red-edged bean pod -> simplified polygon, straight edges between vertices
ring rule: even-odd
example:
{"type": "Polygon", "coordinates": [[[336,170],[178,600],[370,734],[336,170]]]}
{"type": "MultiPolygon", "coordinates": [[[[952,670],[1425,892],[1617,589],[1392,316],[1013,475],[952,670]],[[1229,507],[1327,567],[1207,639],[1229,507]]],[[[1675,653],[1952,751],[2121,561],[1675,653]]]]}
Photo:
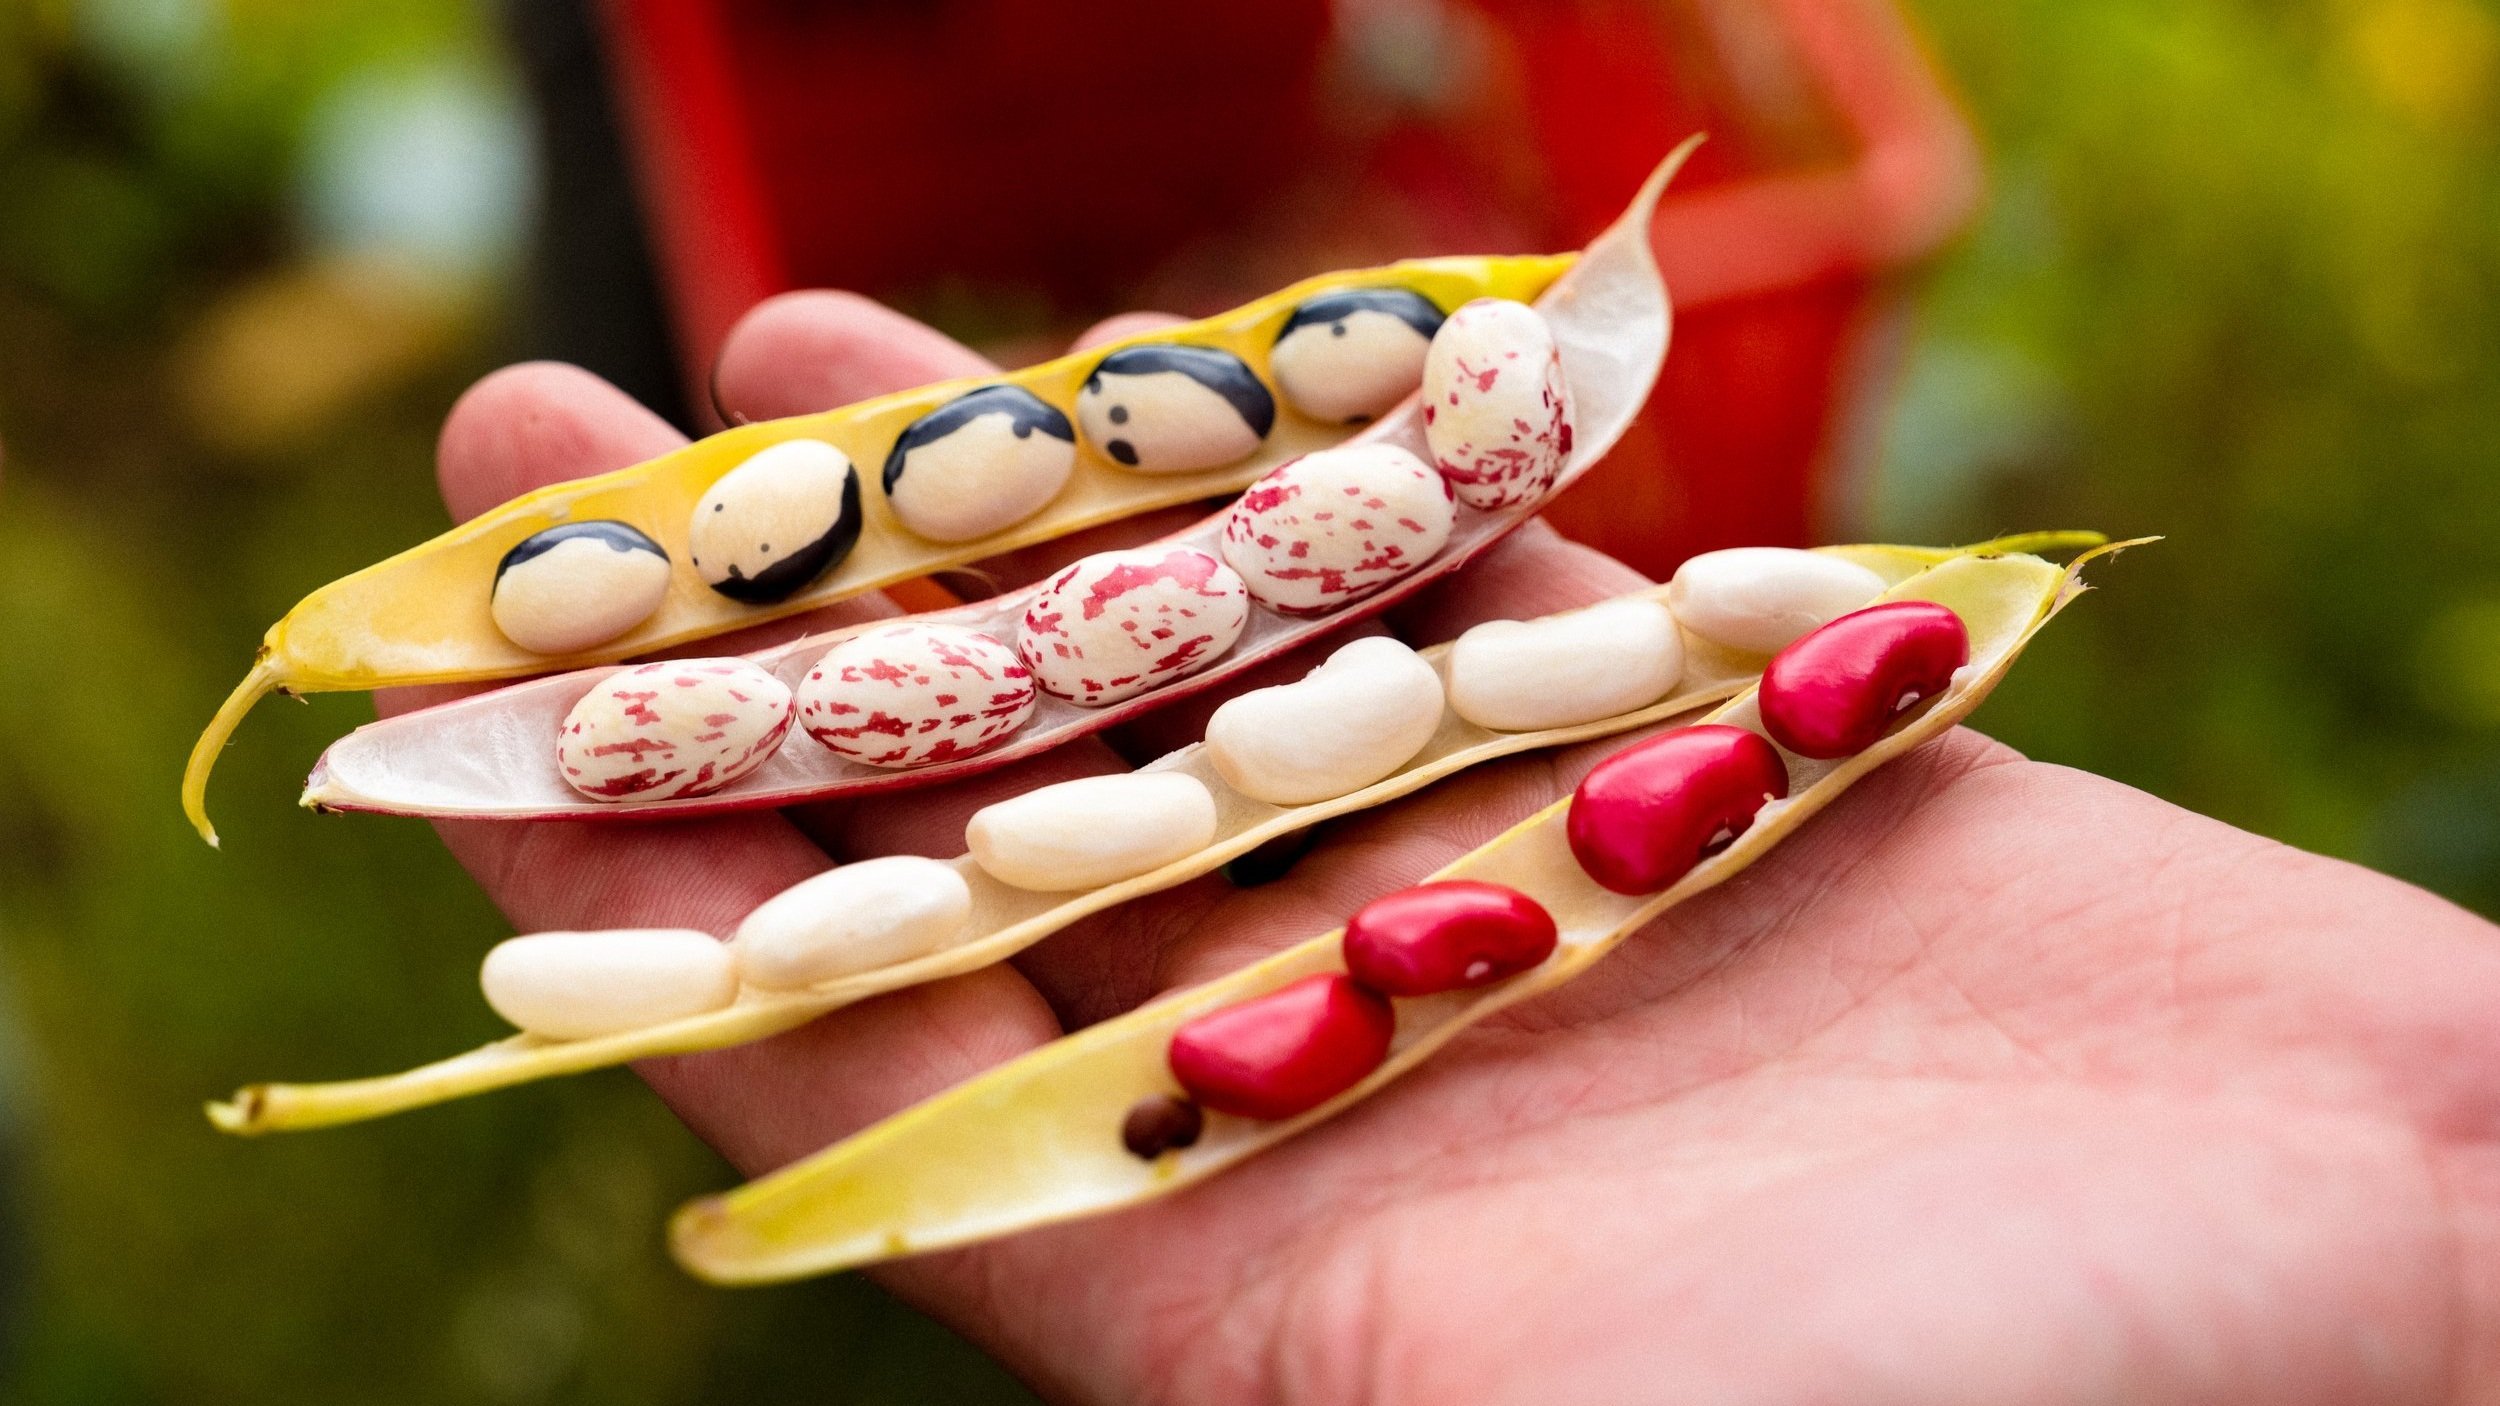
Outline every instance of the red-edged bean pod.
{"type": "Polygon", "coordinates": [[[1418,997],[1492,984],[1541,964],[1558,943],[1554,918],[1536,901],[1510,887],[1478,881],[1462,880],[1420,885],[1384,896],[1361,909],[1348,921],[1343,952],[1350,975],[1362,985],[1392,996],[1418,997]]]}
{"type": "Polygon", "coordinates": [[[1294,1117],[1349,1089],[1385,1061],[1396,1022],[1388,1000],[1342,974],[1320,974],[1257,998],[1209,1013],[1181,1026],[1172,1037],[1168,1057],[1171,1071],[1195,1102],[1217,1112],[1271,1121],[1294,1117]]]}
{"type": "Polygon", "coordinates": [[[1970,658],[1969,632],[1959,615],[1944,605],[1923,601],[1900,601],[1865,608],[1835,620],[1793,642],[1768,663],[1760,687],[1760,717],[1772,739],[1799,756],[1827,760],[1853,755],[1877,740],[1902,712],[1942,692],[1970,658]]]}
{"type": "Polygon", "coordinates": [[[1679,729],[1651,738],[1602,762],[1583,779],[1571,800],[1566,829],[1569,848],[1586,873],[1603,887],[1624,895],[1665,890],[1699,862],[1745,832],[1764,803],[1788,795],[1787,769],[1775,749],[1760,735],[1735,725],[1707,724],[1679,729]]]}

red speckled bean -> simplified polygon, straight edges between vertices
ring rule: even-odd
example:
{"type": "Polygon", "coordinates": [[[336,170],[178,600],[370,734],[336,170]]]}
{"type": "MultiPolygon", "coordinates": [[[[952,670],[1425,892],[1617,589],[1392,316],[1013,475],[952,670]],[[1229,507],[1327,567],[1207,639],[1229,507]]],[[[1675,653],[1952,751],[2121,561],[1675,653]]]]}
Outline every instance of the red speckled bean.
{"type": "Polygon", "coordinates": [[[1846,615],[1795,641],[1772,659],[1764,673],[1759,694],[1761,720],[1773,740],[1800,756],[1832,760],[1855,754],[1877,740],[1899,714],[1944,690],[1969,657],[1969,632],[1958,615],[1943,605],[1922,601],[1901,601],[1874,606],[1846,615]]]}
{"type": "Polygon", "coordinates": [[[1392,996],[1417,997],[1492,984],[1541,964],[1557,945],[1557,925],[1542,905],[1515,889],[1479,881],[1461,880],[1425,884],[1384,896],[1360,909],[1347,925],[1342,949],[1350,975],[1363,985],[1392,996]]]}
{"type": "Polygon", "coordinates": [[[1385,1060],[1396,1021],[1387,999],[1340,973],[1308,977],[1265,995],[1196,1018],[1175,1031],[1167,1054],[1172,1072],[1195,1102],[1218,1112],[1271,1121],[1293,1117],[1323,1103],[1357,1083],[1385,1060]]]}
{"type": "Polygon", "coordinates": [[[1567,838],[1575,858],[1595,882],[1617,893],[1644,894],[1666,889],[1707,856],[1745,832],[1762,804],[1788,795],[1786,766],[1768,740],[1744,728],[1706,723],[1676,730],[1644,741],[1600,763],[1577,787],[1567,816],[1567,838]]]}

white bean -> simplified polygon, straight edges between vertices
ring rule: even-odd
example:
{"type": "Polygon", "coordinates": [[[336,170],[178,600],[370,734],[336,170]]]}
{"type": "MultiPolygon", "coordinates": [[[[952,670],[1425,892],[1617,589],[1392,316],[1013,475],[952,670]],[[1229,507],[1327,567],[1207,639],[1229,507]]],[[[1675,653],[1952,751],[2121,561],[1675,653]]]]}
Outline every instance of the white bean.
{"type": "Polygon", "coordinates": [[[976,811],[966,828],[966,846],[980,867],[999,881],[1027,891],[1061,892],[1095,888],[1146,873],[1197,851],[1213,841],[1218,820],[1213,798],[1203,783],[1182,773],[1153,772],[1091,777],[1044,787],[976,811]]]}
{"type": "Polygon", "coordinates": [[[500,1016],[528,1034],[551,1040],[589,1039],[648,1027],[727,1007],[737,990],[735,965],[728,948],[703,931],[687,929],[629,929],[625,930],[539,933],[510,938],[490,950],[480,970],[485,999],[500,1016]]]}
{"type": "Polygon", "coordinates": [[[972,902],[967,884],[954,866],[921,856],[887,856],[844,865],[796,884],[760,905],[739,924],[732,947],[742,979],[754,986],[771,989],[797,988],[917,958],[951,944],[969,925],[972,902]]]}
{"type": "Polygon", "coordinates": [[[1832,555],[1779,547],[1743,547],[1704,553],[1684,561],[1671,580],[1668,602],[1681,624],[1693,633],[1736,651],[1770,655],[1807,633],[1869,603],[1886,589],[1883,579],[1867,568],[1832,555]]]}
{"type": "Polygon", "coordinates": [[[1346,644],[1298,682],[1246,692],[1224,703],[1211,717],[1204,736],[1208,756],[1227,783],[1245,795],[1277,805],[1307,804],[1348,794],[1396,772],[1432,739],[1442,717],[1443,691],[1438,674],[1408,646],[1387,637],[1369,637],[1346,644]]]}
{"type": "Polygon", "coordinates": [[[1472,724],[1499,731],[1524,731],[1571,726],[1633,711],[1663,698],[1681,678],[1685,664],[1683,643],[1675,618],[1666,607],[1650,600],[1626,598],[1535,621],[1488,621],[1465,632],[1449,655],[1449,693],[1452,709],[1472,724]]]}

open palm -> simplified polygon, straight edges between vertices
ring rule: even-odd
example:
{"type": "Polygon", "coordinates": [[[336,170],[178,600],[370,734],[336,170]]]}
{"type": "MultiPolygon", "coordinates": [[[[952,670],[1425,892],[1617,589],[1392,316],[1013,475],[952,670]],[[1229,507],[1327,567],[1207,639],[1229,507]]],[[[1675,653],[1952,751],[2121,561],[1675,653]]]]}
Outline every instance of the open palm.
{"type": "MultiPolygon", "coordinates": [[[[1386,1094],[1227,1176],[1144,1209],[887,1267],[885,1282],[995,1352],[1046,1393],[1077,1401],[1708,1402],[2465,1401],[2500,1397],[2500,948],[2493,927],[2413,888],[2255,838],[2093,776],[2030,762],[1965,730],[1874,775],[1743,876],[1671,913],[1572,986],[1491,1020],[1386,1094]]],[[[1079,924],[1005,966],[865,1003],[763,1044],[642,1066],[687,1122],[750,1174],[777,1166],[1060,1033],[1334,927],[1365,900],[1413,882],[1554,799],[1618,741],[1486,767],[1335,827],[1279,882],[1239,891],[1215,875],[1079,924]]],[[[726,933],[754,904],[832,862],[903,852],[953,856],[972,810],[1038,783],[1126,767],[1195,738],[1211,699],[969,782],[862,802],[656,826],[444,824],[444,838],[521,929],[686,925],[726,933]]],[[[622,467],[681,442],[660,420],[579,370],[525,365],[489,377],[456,407],[442,439],[443,492],[463,518],[538,484],[622,467]]],[[[794,414],[988,367],[940,334],[855,298],[815,293],[770,302],[737,329],[718,372],[723,403],[753,418],[794,414]]],[[[1419,646],[1486,619],[1552,612],[1640,585],[1629,570],[1533,525],[1386,623],[1419,646]]],[[[1187,514],[1137,520],[990,564],[1009,583],[1084,551],[1169,531],[1187,514]]],[[[782,625],[770,637],[893,611],[872,599],[782,625]]],[[[1291,678],[1315,661],[1307,651],[1248,682],[1291,678]]],[[[1105,325],[1089,341],[1153,325],[1142,316],[1105,325]]]]}

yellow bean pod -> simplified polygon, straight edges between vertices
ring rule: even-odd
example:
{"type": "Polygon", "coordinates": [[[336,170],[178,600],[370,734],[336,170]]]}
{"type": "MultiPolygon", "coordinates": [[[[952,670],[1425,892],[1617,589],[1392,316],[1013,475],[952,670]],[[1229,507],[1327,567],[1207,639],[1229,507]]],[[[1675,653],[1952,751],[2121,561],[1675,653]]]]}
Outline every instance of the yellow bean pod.
{"type": "MultiPolygon", "coordinates": [[[[1323,821],[1386,803],[1467,768],[1519,753],[1607,736],[1703,708],[1750,685],[1763,661],[1729,651],[1687,631],[1684,675],[1669,697],[1631,712],[1578,725],[1523,732],[1497,732],[1468,722],[1447,708],[1433,739],[1393,775],[1322,803],[1274,806],[1241,795],[1218,775],[1202,743],[1182,748],[1150,765],[1199,778],[1217,800],[1218,826],[1214,842],[1195,853],[1132,879],[1073,894],[1022,891],[993,879],[966,855],[951,861],[973,894],[972,938],[931,955],[796,991],[749,990],[730,1007],[617,1035],[557,1042],[522,1033],[400,1074],[329,1083],[252,1085],[207,1108],[211,1122],[226,1132],[249,1135],[362,1121],[510,1086],[655,1057],[745,1044],[787,1031],[845,1005],[908,986],[955,976],[1002,960],[1091,914],[1213,871],[1268,842],[1323,821]]],[[[2048,533],[1959,548],[1842,546],[1820,549],[1866,566],[1894,586],[1959,556],[2097,545],[2097,533],[2048,533]]],[[[1449,644],[1422,650],[1422,656],[1448,681],[1449,644]]],[[[1664,601],[1668,587],[1661,584],[1626,598],[1664,601]]]]}
{"type": "MultiPolygon", "coordinates": [[[[1733,876],[1875,767],[1948,730],[1980,703],[2038,629],[2081,589],[2078,572],[2025,554],[1951,558],[1894,586],[1885,599],[1935,600],[1956,610],[1970,631],[1971,661],[1949,687],[1860,754],[1832,763],[1789,757],[1790,797],[1765,806],[1747,831],[1661,894],[1628,897],[1602,888],[1582,871],[1565,842],[1566,797],[1432,876],[1505,884],[1542,904],[1560,926],[1560,947],[1540,966],[1492,987],[1396,1002],[1396,1032],[1387,1061],[1354,1087],[1305,1114],[1274,1123],[1210,1113],[1197,1143],[1144,1161],[1123,1146],[1122,1120],[1141,1097],[1179,1091],[1165,1060],[1174,1031],[1192,1019],[1316,974],[1342,970],[1342,929],[1043,1047],[743,1188],[686,1205],[671,1224],[672,1251],[691,1272],[719,1284],[785,1280],[963,1244],[1138,1204],[1207,1178],[1373,1095],[1483,1017],[1569,980],[1668,908],[1733,876]]],[[[1749,688],[1706,719],[1760,730],[1753,689],[1749,688]]]]}
{"type": "Polygon", "coordinates": [[[1139,473],[1115,463],[1078,434],[1073,472],[1047,503],[1020,521],[967,541],[937,542],[906,529],[886,494],[879,469],[905,428],[940,406],[984,386],[1017,386],[1075,420],[1079,391],[1103,359],[1131,346],[1175,343],[1230,352],[1272,386],[1269,351],[1297,307],[1320,294],[1359,288],[1408,288],[1446,311],[1478,297],[1532,300],[1575,263],[1577,255],[1433,258],[1319,275],[1215,317],[1127,338],[1010,373],[939,383],[824,412],[734,427],[637,466],[534,490],[431,540],[314,591],[268,631],[251,668],[196,743],[183,780],[184,811],[213,844],[204,804],[208,775],[225,742],[257,699],[273,691],[318,692],[515,677],[619,660],[672,648],[1154,509],[1238,491],[1284,460],[1349,440],[1356,427],[1306,418],[1280,398],[1271,431],[1248,457],[1222,467],[1177,473],[1139,473]],[[715,483],[765,449],[796,440],[820,440],[842,451],[856,468],[861,524],[856,545],[812,583],[770,604],[744,604],[708,586],[690,566],[689,521],[715,483]],[[522,541],[562,523],[628,523],[668,554],[666,592],[642,623],[594,646],[567,653],[537,653],[506,638],[489,609],[500,561],[522,541]]]}

